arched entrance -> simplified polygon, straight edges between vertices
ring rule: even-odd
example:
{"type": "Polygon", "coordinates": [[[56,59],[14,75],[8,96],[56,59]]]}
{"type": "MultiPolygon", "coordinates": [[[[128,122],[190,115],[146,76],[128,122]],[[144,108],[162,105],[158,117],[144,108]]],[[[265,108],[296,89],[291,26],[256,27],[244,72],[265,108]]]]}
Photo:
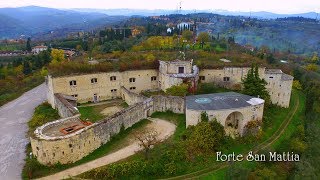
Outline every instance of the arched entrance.
{"type": "Polygon", "coordinates": [[[239,126],[241,121],[243,121],[243,117],[242,113],[238,112],[232,112],[232,113],[228,115],[225,122],[225,126],[224,126],[226,134],[234,138],[235,137],[240,135],[240,128],[239,126]]]}

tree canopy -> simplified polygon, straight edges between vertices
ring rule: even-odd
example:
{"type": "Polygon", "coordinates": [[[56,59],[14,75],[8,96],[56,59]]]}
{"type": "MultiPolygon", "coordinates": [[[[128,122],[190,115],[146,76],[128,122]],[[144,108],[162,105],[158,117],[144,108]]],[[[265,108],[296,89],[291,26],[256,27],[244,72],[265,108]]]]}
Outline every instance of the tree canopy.
{"type": "Polygon", "coordinates": [[[224,127],[215,119],[208,122],[203,121],[194,126],[189,127],[188,130],[190,134],[187,138],[187,142],[189,149],[190,147],[189,152],[196,153],[210,153],[214,152],[219,149],[225,137],[225,134],[224,127]]]}
{"type": "Polygon", "coordinates": [[[247,76],[243,79],[242,80],[243,88],[242,93],[245,94],[252,96],[259,97],[265,100],[265,104],[267,105],[271,103],[270,100],[270,96],[265,86],[267,85],[267,83],[263,78],[262,80],[259,76],[258,66],[256,65],[252,65],[250,70],[248,71],[247,76]]]}
{"type": "Polygon", "coordinates": [[[56,64],[65,60],[64,53],[64,51],[62,50],[56,49],[52,49],[51,53],[52,61],[53,64],[56,64]]]}

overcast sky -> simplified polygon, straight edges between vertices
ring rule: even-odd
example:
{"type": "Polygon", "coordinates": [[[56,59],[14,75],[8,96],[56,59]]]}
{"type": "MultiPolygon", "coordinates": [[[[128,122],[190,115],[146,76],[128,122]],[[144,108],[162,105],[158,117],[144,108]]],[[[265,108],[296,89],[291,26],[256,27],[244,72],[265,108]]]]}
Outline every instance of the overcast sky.
{"type": "MultiPolygon", "coordinates": [[[[202,10],[206,9],[218,10],[241,11],[266,11],[283,14],[288,13],[296,13],[309,12],[313,11],[316,12],[320,12],[320,0],[182,0],[182,9],[194,10],[195,9],[202,10]]],[[[58,8],[87,8],[110,9],[122,8],[139,9],[169,9],[173,10],[177,9],[179,4],[180,0],[0,0],[0,7],[14,7],[34,5],[38,6],[58,8]]]]}

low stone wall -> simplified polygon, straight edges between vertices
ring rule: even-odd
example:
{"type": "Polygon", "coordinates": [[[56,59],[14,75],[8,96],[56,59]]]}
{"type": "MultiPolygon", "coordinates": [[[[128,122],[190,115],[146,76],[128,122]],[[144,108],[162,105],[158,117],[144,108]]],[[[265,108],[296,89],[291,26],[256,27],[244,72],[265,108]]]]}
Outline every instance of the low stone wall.
{"type": "Polygon", "coordinates": [[[164,96],[158,95],[160,96],[154,96],[152,97],[153,101],[153,109],[154,113],[156,111],[164,112],[169,110],[174,112],[175,113],[185,113],[185,99],[184,97],[172,96],[164,96]]]}
{"type": "Polygon", "coordinates": [[[122,92],[128,104],[134,104],[108,118],[107,118],[100,121],[68,135],[60,136],[52,136],[44,134],[43,132],[52,127],[61,125],[69,121],[80,120],[80,115],[72,105],[60,94],[55,94],[56,103],[56,107],[63,116],[73,116],[51,122],[39,127],[35,131],[35,136],[30,137],[31,144],[33,153],[41,164],[50,165],[58,163],[65,164],[75,162],[90,154],[93,151],[109,141],[111,137],[119,133],[122,127],[126,129],[150,115],[156,111],[165,111],[169,110],[178,113],[185,113],[185,100],[183,97],[167,96],[155,96],[148,98],[131,92],[123,88],[122,92]]]}
{"type": "Polygon", "coordinates": [[[57,109],[60,116],[64,118],[71,117],[77,114],[79,114],[79,111],[69,102],[64,98],[62,94],[58,93],[56,93],[55,95],[54,93],[55,109],[57,109]]]}
{"type": "Polygon", "coordinates": [[[126,88],[122,86],[121,89],[121,96],[124,101],[125,99],[125,102],[129,105],[131,105],[145,101],[148,98],[144,96],[130,91],[126,89],[126,88]]]}
{"type": "MultiPolygon", "coordinates": [[[[49,137],[43,134],[42,131],[48,127],[45,126],[52,126],[61,123],[61,120],[50,123],[38,128],[35,132],[37,137],[31,137],[30,139],[33,153],[41,164],[49,165],[59,163],[64,164],[76,162],[89,154],[102,145],[110,141],[110,138],[120,132],[121,127],[124,127],[126,129],[130,127],[141,120],[147,118],[147,112],[152,110],[152,105],[150,99],[148,99],[144,102],[141,102],[127,108],[117,113],[112,116],[84,128],[78,131],[65,136],[49,137]]],[[[64,121],[69,119],[67,117],[64,121]]]]}

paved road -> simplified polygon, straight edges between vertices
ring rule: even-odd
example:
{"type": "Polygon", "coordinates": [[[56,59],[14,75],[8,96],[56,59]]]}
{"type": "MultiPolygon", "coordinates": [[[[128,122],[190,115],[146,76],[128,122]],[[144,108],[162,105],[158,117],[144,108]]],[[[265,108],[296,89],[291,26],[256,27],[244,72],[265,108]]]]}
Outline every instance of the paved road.
{"type": "MultiPolygon", "coordinates": [[[[54,180],[63,179],[78,175],[87,171],[103,166],[113,163],[126,158],[142,150],[143,149],[139,146],[139,142],[136,141],[131,144],[113,153],[109,154],[105,156],[89,162],[69,169],[60,172],[46,177],[40,178],[40,180],[54,180]]],[[[170,122],[164,120],[153,118],[149,118],[153,122],[150,124],[148,124],[146,128],[158,132],[158,140],[162,141],[169,137],[175,132],[176,126],[170,122]]]]}
{"type": "Polygon", "coordinates": [[[17,99],[4,105],[0,107],[0,168],[0,179],[6,180],[10,180],[21,179],[21,174],[22,168],[24,164],[25,152],[25,146],[29,141],[26,137],[26,133],[28,129],[27,125],[27,121],[32,117],[35,106],[36,107],[44,101],[46,100],[46,92],[47,90],[45,84],[43,84],[25,93],[17,99]]]}

